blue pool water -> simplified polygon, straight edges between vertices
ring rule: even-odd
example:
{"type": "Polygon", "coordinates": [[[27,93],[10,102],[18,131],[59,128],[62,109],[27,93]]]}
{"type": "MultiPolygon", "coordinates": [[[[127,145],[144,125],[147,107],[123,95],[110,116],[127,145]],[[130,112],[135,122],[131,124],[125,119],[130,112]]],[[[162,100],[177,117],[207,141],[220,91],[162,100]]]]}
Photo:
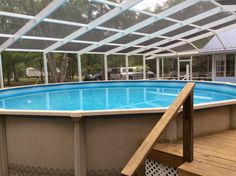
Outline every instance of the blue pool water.
{"type": "MultiPolygon", "coordinates": [[[[168,107],[173,101],[187,82],[179,81],[131,81],[129,82],[123,81],[121,82],[111,82],[89,83],[75,83],[41,86],[32,86],[20,88],[15,88],[3,90],[0,90],[0,108],[6,109],[25,110],[96,110],[119,109],[129,109],[152,108],[157,108],[168,107]]],[[[195,87],[194,94],[194,104],[208,103],[236,99],[236,87],[232,85],[207,83],[202,83],[198,82],[195,87]]]]}

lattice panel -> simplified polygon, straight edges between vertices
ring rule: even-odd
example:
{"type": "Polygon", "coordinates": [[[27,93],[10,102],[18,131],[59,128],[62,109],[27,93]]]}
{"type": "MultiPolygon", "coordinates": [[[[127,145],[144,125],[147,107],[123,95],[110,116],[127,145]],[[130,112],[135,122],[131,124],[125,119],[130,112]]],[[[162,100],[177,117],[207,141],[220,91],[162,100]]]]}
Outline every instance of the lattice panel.
{"type": "Polygon", "coordinates": [[[9,176],[74,176],[74,170],[72,169],[63,169],[55,168],[57,169],[51,168],[37,167],[33,166],[29,166],[17,164],[10,163],[9,166],[8,173],[9,171],[9,176]]]}
{"type": "Polygon", "coordinates": [[[152,160],[147,159],[145,162],[145,175],[148,176],[178,176],[178,173],[176,168],[164,165],[160,163],[152,161],[152,160]]]}

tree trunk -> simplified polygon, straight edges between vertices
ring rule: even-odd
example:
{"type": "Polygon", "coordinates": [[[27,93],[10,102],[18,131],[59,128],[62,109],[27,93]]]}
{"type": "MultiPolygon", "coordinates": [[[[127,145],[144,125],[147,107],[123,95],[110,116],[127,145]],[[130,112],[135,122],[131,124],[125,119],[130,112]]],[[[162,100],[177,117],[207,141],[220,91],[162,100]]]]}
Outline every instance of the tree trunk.
{"type": "Polygon", "coordinates": [[[40,77],[41,83],[43,83],[43,66],[42,59],[40,59],[39,62],[41,74],[40,77]]]}
{"type": "Polygon", "coordinates": [[[66,76],[68,64],[69,57],[68,59],[67,54],[63,54],[63,56],[60,69],[60,77],[59,81],[62,82],[64,82],[66,80],[66,76]]]}
{"type": "Polygon", "coordinates": [[[51,75],[51,77],[54,83],[58,83],[59,79],[59,76],[57,70],[56,61],[54,56],[55,55],[51,53],[47,55],[47,57],[49,68],[51,75]]]}
{"type": "Polygon", "coordinates": [[[7,74],[7,85],[10,85],[10,71],[8,69],[7,74]]]}
{"type": "Polygon", "coordinates": [[[14,63],[12,66],[13,67],[14,81],[14,82],[18,82],[19,81],[19,77],[18,77],[15,65],[14,63]]]}

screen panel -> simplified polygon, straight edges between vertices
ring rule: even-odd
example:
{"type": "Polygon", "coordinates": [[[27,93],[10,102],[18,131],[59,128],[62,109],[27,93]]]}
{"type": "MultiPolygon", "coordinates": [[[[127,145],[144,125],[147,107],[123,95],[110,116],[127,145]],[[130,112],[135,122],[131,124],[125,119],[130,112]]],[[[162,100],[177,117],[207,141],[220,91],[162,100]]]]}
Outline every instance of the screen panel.
{"type": "Polygon", "coordinates": [[[146,33],[150,34],[163,29],[168,27],[176,23],[174,23],[174,22],[166,20],[160,20],[156,22],[151,24],[152,25],[149,25],[137,31],[139,32],[146,33]]]}
{"type": "Polygon", "coordinates": [[[114,41],[113,43],[124,44],[126,44],[135,40],[139,39],[140,38],[144,36],[137,35],[129,34],[125,36],[114,41]]]}
{"type": "Polygon", "coordinates": [[[63,6],[62,5],[59,9],[49,16],[49,18],[55,19],[68,21],[82,23],[87,24],[93,21],[103,15],[109,11],[113,9],[113,7],[99,3],[87,0],[80,1],[76,0],[70,0],[65,2],[63,6]]]}
{"type": "Polygon", "coordinates": [[[72,42],[68,43],[56,49],[56,50],[63,51],[71,51],[76,52],[85,48],[91,45],[87,44],[81,43],[70,43],[72,42]]]}
{"type": "Polygon", "coordinates": [[[1,0],[0,3],[0,11],[4,11],[9,12],[22,14],[35,16],[36,15],[48,5],[48,4],[52,2],[52,0],[42,0],[44,1],[38,0],[1,0]]]}
{"type": "Polygon", "coordinates": [[[0,29],[0,33],[9,34],[13,34],[15,33],[29,21],[27,20],[17,18],[9,17],[0,16],[0,23],[1,21],[0,29]]]}
{"type": "Polygon", "coordinates": [[[174,19],[182,21],[195,16],[207,11],[208,11],[216,7],[217,6],[210,2],[200,2],[196,4],[191,6],[176,13],[170,16],[169,17],[174,19]]]}
{"type": "Polygon", "coordinates": [[[79,29],[79,27],[77,27],[69,25],[57,24],[45,22],[42,22],[33,29],[26,34],[26,35],[33,36],[45,37],[54,38],[63,38],[75,31],[79,29]]]}
{"type": "Polygon", "coordinates": [[[17,41],[8,48],[21,49],[33,49],[42,50],[46,48],[55,42],[48,41],[34,40],[32,40],[21,39],[17,41]]]}
{"type": "Polygon", "coordinates": [[[165,36],[172,37],[179,34],[189,31],[196,28],[189,26],[185,26],[180,28],[179,28],[168,33],[164,34],[165,36]]]}
{"type": "Polygon", "coordinates": [[[0,37],[0,45],[2,45],[7,39],[8,41],[8,38],[2,37],[0,37]]]}
{"type": "Polygon", "coordinates": [[[111,28],[120,29],[124,30],[142,21],[150,17],[150,16],[135,12],[131,11],[127,11],[110,20],[104,23],[102,26],[111,28]]]}
{"type": "Polygon", "coordinates": [[[116,32],[108,31],[100,30],[98,29],[94,29],[85,34],[75,39],[77,40],[92,41],[93,41],[97,42],[102,40],[115,34],[116,34],[116,32]]]}
{"type": "Polygon", "coordinates": [[[94,52],[106,52],[113,49],[117,47],[118,46],[110,45],[106,45],[102,46],[91,51],[94,52]]]}
{"type": "Polygon", "coordinates": [[[228,12],[220,12],[222,13],[218,13],[216,14],[211,16],[196,22],[194,24],[201,26],[206,25],[213,22],[221,19],[226,17],[230,15],[230,13],[228,12]]]}
{"type": "Polygon", "coordinates": [[[185,44],[174,48],[171,49],[174,51],[179,52],[183,52],[188,51],[195,50],[197,49],[193,48],[193,46],[189,44],[185,44]]]}
{"type": "Polygon", "coordinates": [[[129,47],[129,48],[119,51],[119,53],[128,53],[137,49],[139,48],[137,47],[129,47]]]}
{"type": "Polygon", "coordinates": [[[160,42],[161,41],[165,39],[156,37],[152,39],[151,39],[139,44],[139,45],[146,46],[150,45],[154,43],[160,42]]]}

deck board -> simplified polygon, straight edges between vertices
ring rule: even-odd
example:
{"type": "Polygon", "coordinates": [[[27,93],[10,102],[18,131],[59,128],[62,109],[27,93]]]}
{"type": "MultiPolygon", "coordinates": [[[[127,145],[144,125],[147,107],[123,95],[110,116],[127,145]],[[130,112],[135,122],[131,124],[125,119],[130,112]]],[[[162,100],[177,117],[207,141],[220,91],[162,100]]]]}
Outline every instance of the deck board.
{"type": "MultiPolygon", "coordinates": [[[[190,172],[194,175],[211,175],[217,176],[223,175],[228,176],[226,175],[236,176],[236,130],[227,131],[222,133],[215,134],[197,138],[194,139],[194,161],[191,163],[183,163],[179,168],[180,171],[182,171],[183,175],[191,175],[190,172]]],[[[153,149],[159,151],[168,153],[179,156],[182,156],[183,151],[182,146],[182,141],[175,143],[157,143],[153,149]]]]}

